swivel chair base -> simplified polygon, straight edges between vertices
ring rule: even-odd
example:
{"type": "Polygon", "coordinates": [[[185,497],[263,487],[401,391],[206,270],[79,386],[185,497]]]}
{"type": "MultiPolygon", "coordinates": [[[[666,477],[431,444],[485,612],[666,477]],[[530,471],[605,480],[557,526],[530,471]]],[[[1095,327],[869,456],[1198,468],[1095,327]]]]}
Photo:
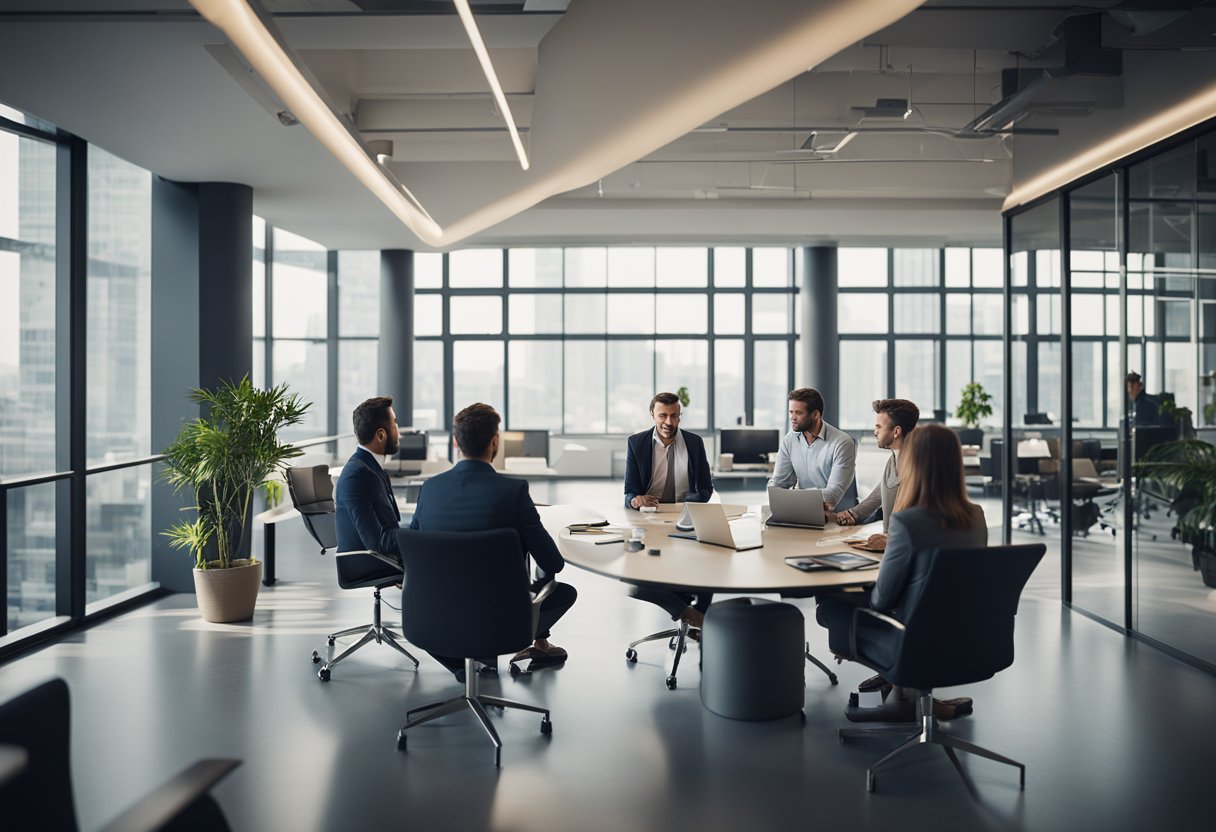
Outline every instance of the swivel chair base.
{"type": "MultiPolygon", "coordinates": [[[[416,671],[419,665],[419,660],[403,646],[406,640],[400,631],[384,626],[381,619],[381,592],[378,586],[374,592],[374,615],[372,624],[340,630],[327,636],[326,662],[318,669],[318,678],[322,681],[328,681],[334,666],[372,641],[392,647],[412,662],[416,671]],[[359,640],[336,656],[333,655],[336,639],[357,634],[363,634],[359,640]]],[[[314,650],[311,657],[314,664],[321,661],[320,654],[314,650]]]]}
{"type": "MultiPolygon", "coordinates": [[[[804,648],[804,655],[806,660],[810,662],[822,671],[826,675],[833,686],[838,685],[838,677],[832,670],[819,659],[812,654],[809,649],[809,642],[806,642],[804,648]]],[[[842,660],[838,659],[838,663],[842,660]]]]}
{"type": "Polygon", "coordinates": [[[502,709],[510,708],[542,714],[541,733],[547,736],[552,734],[552,723],[547,709],[498,697],[480,694],[478,690],[478,674],[475,669],[476,659],[465,658],[465,691],[463,695],[439,702],[431,703],[407,710],[407,723],[398,730],[397,749],[403,751],[407,750],[407,731],[421,724],[468,709],[474,713],[495,746],[495,766],[500,767],[502,742],[485,709],[486,706],[502,709]]]}
{"type": "Polygon", "coordinates": [[[917,716],[922,728],[909,736],[905,725],[892,725],[869,728],[839,728],[838,736],[842,743],[850,739],[890,736],[900,736],[906,739],[903,743],[878,761],[867,770],[867,792],[873,792],[876,781],[875,772],[898,756],[919,745],[934,744],[942,747],[972,795],[979,797],[973,781],[961,765],[956,750],[975,754],[1019,769],[1019,787],[1024,791],[1025,779],[1025,765],[949,734],[938,731],[938,724],[932,713],[933,702],[932,691],[918,691],[917,716]]]}
{"type": "Polygon", "coordinates": [[[637,652],[635,648],[639,645],[647,642],[667,639],[669,643],[669,648],[675,652],[670,672],[666,679],[666,685],[669,690],[674,690],[677,686],[677,673],[681,657],[686,648],[686,644],[690,627],[687,621],[680,621],[679,627],[654,633],[630,643],[625,653],[626,660],[631,663],[637,663],[637,652]]]}

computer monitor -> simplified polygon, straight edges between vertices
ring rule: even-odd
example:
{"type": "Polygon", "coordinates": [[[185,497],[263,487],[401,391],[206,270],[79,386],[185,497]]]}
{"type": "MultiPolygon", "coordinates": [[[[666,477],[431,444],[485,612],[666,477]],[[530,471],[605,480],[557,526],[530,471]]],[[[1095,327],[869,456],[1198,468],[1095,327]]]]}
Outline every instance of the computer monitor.
{"type": "Polygon", "coordinates": [[[765,464],[768,460],[768,454],[777,452],[780,444],[780,431],[775,429],[741,428],[720,429],[718,447],[720,454],[732,453],[734,465],[765,464]]]}
{"type": "Polygon", "coordinates": [[[426,460],[428,456],[428,435],[426,431],[402,430],[399,436],[399,449],[394,458],[400,460],[426,460]]]}

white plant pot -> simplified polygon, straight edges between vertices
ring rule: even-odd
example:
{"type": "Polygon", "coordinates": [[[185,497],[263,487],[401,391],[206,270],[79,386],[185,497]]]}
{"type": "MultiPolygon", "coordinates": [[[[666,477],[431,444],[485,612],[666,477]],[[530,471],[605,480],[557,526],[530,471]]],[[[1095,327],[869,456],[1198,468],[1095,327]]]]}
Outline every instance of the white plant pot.
{"type": "Polygon", "coordinates": [[[243,559],[233,561],[233,565],[227,569],[193,570],[198,608],[203,619],[210,622],[221,623],[250,620],[253,616],[262,575],[262,562],[243,559]]]}

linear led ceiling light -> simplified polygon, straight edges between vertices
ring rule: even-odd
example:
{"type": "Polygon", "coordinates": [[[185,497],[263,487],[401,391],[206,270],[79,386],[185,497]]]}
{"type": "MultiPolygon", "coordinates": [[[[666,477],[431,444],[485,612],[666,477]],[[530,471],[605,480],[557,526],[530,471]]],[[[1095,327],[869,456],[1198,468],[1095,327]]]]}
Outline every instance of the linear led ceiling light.
{"type": "Polygon", "coordinates": [[[454,0],[454,4],[498,107],[506,125],[513,145],[523,170],[529,170],[529,162],[512,114],[467,0],[454,0]]]}
{"type": "Polygon", "coordinates": [[[410,231],[430,246],[444,246],[443,231],[405,186],[374,159],[372,151],[308,80],[267,16],[245,0],[189,0],[195,9],[229,38],[249,63],[275,92],[300,123],[366,187],[390,209],[410,231]]]}
{"type": "Polygon", "coordinates": [[[1147,118],[1104,141],[1053,167],[1034,177],[1017,188],[1005,199],[1002,210],[1007,211],[1054,191],[1086,175],[1110,166],[1130,155],[1211,118],[1216,111],[1216,83],[1198,92],[1191,97],[1147,118]]]}

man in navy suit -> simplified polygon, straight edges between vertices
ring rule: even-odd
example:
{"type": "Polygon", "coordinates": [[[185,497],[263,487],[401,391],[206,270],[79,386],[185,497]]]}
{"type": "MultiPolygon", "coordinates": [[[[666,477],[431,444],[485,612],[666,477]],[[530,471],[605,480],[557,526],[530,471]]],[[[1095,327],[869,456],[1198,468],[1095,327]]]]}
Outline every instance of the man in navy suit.
{"type": "MultiPolygon", "coordinates": [[[[636,509],[656,506],[662,503],[707,502],[713,494],[713,482],[703,440],[697,435],[679,428],[681,408],[678,396],[668,392],[659,392],[653,398],[649,407],[655,426],[628,438],[624,494],[626,507],[636,509]]],[[[695,596],[642,586],[630,589],[631,596],[662,606],[673,618],[687,621],[692,627],[699,628],[712,597],[708,592],[695,596]]]]}
{"type": "MultiPolygon", "coordinates": [[[[345,464],[335,490],[335,521],[339,551],[372,550],[399,558],[397,534],[400,524],[400,515],[393,493],[389,476],[375,457],[395,454],[399,447],[399,431],[392,405],[393,397],[376,397],[364,401],[353,411],[352,422],[359,446],[345,464]]],[[[354,580],[379,576],[390,577],[400,571],[371,556],[350,556],[357,559],[357,569],[364,574],[351,574],[354,580]]]]}
{"type": "MultiPolygon", "coordinates": [[[[516,529],[525,552],[531,554],[540,575],[532,590],[538,591],[564,568],[565,562],[555,543],[543,526],[529,493],[527,481],[501,475],[491,465],[500,444],[498,413],[489,405],[477,402],[459,412],[453,422],[453,441],[463,458],[451,470],[428,479],[422,487],[410,528],[428,531],[476,531],[503,528],[516,529]]],[[[532,660],[532,667],[561,664],[567,657],[567,651],[549,642],[550,629],[574,603],[578,593],[570,585],[556,584],[550,595],[542,602],[534,644],[516,654],[512,661],[532,660]]],[[[462,659],[434,655],[437,659],[455,673],[463,673],[462,659]]],[[[518,557],[524,553],[502,552],[503,557],[518,557]]]]}

